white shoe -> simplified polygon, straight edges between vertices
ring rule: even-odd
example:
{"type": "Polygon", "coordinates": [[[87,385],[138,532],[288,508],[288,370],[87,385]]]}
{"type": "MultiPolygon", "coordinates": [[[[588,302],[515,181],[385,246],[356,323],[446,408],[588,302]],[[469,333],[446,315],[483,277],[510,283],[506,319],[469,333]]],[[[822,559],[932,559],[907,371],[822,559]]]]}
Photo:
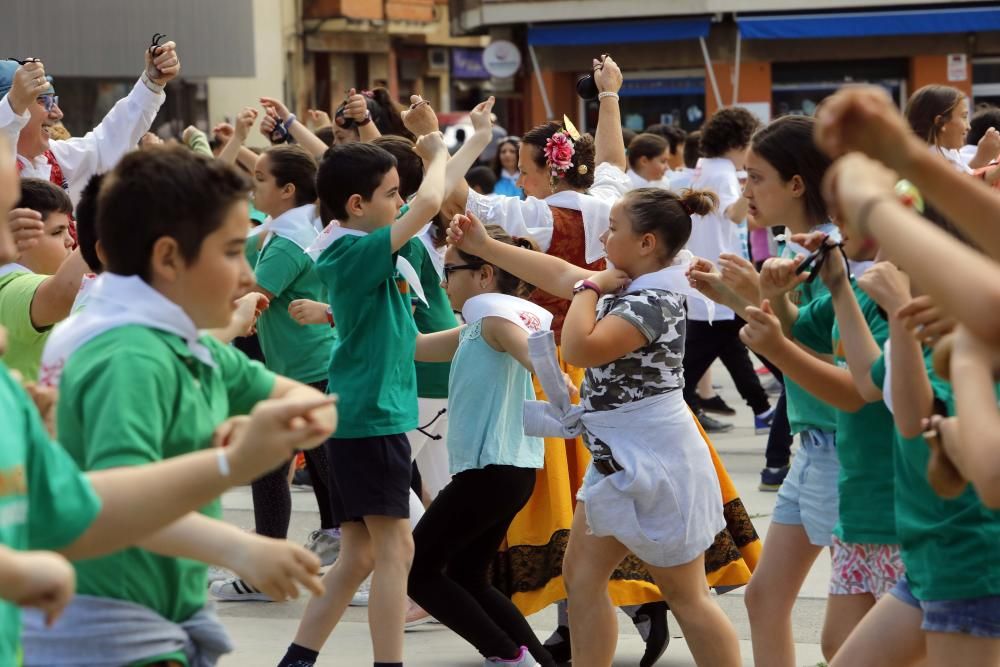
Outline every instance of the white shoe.
{"type": "Polygon", "coordinates": [[[411,600],[408,600],[408,607],[405,619],[404,629],[410,629],[428,623],[434,620],[427,611],[411,600]]]}
{"type": "Polygon", "coordinates": [[[217,581],[223,581],[234,577],[234,573],[224,568],[210,564],[207,574],[207,586],[217,581]]]}
{"type": "Polygon", "coordinates": [[[518,657],[513,660],[505,660],[498,658],[487,658],[484,663],[484,667],[542,667],[531,655],[526,647],[522,646],[518,657]]]}
{"type": "Polygon", "coordinates": [[[322,567],[327,567],[332,565],[336,560],[340,552],[341,544],[339,537],[334,537],[320,530],[311,532],[308,542],[303,546],[320,558],[322,567]]]}
{"type": "Polygon", "coordinates": [[[270,597],[251,586],[240,578],[233,577],[223,581],[216,581],[210,587],[210,591],[214,597],[220,600],[231,601],[262,601],[269,602],[273,601],[270,597]]]}
{"type": "Polygon", "coordinates": [[[371,580],[369,576],[359,587],[349,604],[354,607],[367,607],[369,603],[371,580]]]}

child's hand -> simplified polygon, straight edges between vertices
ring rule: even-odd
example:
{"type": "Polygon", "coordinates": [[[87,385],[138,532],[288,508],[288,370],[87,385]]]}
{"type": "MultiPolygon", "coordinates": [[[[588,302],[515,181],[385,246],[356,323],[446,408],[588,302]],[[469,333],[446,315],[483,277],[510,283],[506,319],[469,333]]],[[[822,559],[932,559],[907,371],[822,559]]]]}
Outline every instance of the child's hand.
{"type": "Polygon", "coordinates": [[[896,317],[900,319],[906,328],[922,343],[928,345],[934,345],[942,337],[955,329],[957,322],[942,311],[928,295],[922,295],[912,299],[896,313],[896,317]]]}
{"type": "Polygon", "coordinates": [[[246,107],[241,110],[237,116],[236,123],[234,127],[234,135],[235,139],[242,143],[246,140],[252,127],[258,116],[258,111],[251,107],[246,107]]]}
{"type": "Polygon", "coordinates": [[[306,299],[299,299],[291,302],[288,309],[290,315],[299,325],[330,324],[327,315],[327,311],[328,305],[323,303],[306,299]]]}
{"type": "MultiPolygon", "coordinates": [[[[832,288],[848,280],[848,268],[843,255],[832,247],[828,252],[820,270],[820,276],[825,285],[832,288]]],[[[822,232],[810,232],[803,234],[795,234],[790,237],[792,241],[801,245],[811,252],[815,251],[824,245],[833,245],[828,236],[822,232]]],[[[809,273],[816,269],[814,264],[809,273]]]]}
{"type": "Polygon", "coordinates": [[[747,322],[741,329],[739,335],[742,342],[757,353],[765,357],[776,356],[784,344],[784,338],[779,320],[774,314],[769,301],[766,299],[761,302],[761,308],[750,307],[746,308],[747,322]]]}
{"type": "Polygon", "coordinates": [[[795,271],[804,258],[799,257],[793,259],[771,258],[767,259],[762,267],[759,280],[759,289],[761,298],[769,300],[779,298],[809,278],[807,273],[796,274],[795,271]]]}
{"type": "Polygon", "coordinates": [[[596,284],[600,289],[602,294],[608,294],[617,293],[631,282],[631,280],[627,273],[618,269],[608,269],[591,275],[588,280],[596,284]]]}
{"type": "Polygon", "coordinates": [[[8,213],[8,227],[14,239],[19,254],[35,246],[44,235],[44,225],[41,214],[37,211],[27,208],[15,208],[8,213]]]}
{"type": "Polygon", "coordinates": [[[563,371],[563,378],[569,395],[571,400],[579,396],[579,389],[568,374],[563,371]]]}
{"type": "Polygon", "coordinates": [[[477,105],[470,113],[470,120],[475,131],[489,133],[491,136],[493,127],[492,116],[492,111],[495,101],[494,97],[490,96],[487,100],[477,105]]]}
{"type": "Polygon", "coordinates": [[[262,106],[267,113],[283,121],[287,119],[291,114],[291,113],[285,104],[281,101],[275,98],[265,97],[261,97],[259,100],[262,106]]]}
{"type": "Polygon", "coordinates": [[[697,257],[692,259],[687,275],[690,285],[716,303],[722,303],[728,290],[723,284],[721,275],[710,261],[697,257]]]}
{"type": "Polygon", "coordinates": [[[1000,131],[991,126],[982,137],[977,145],[977,150],[973,162],[977,164],[988,165],[1000,155],[1000,131]]]}
{"type": "MultiPolygon", "coordinates": [[[[865,231],[859,227],[861,209],[873,198],[883,197],[896,200],[895,187],[899,177],[882,164],[859,153],[851,153],[839,159],[829,168],[824,179],[822,189],[831,215],[844,222],[850,235],[860,238],[866,237],[865,231]]],[[[877,215],[878,211],[869,211],[869,215],[877,215]]]]}
{"type": "Polygon", "coordinates": [[[428,134],[420,136],[417,140],[414,150],[421,159],[426,163],[430,161],[437,156],[442,155],[447,155],[447,148],[442,135],[440,132],[433,132],[428,134]]]}
{"type": "Polygon", "coordinates": [[[959,421],[955,416],[946,418],[939,415],[934,415],[923,420],[924,439],[930,449],[930,456],[927,468],[928,482],[937,495],[946,499],[953,499],[962,494],[969,483],[955,465],[952,458],[956,448],[960,446],[959,421]]]}
{"type": "Polygon", "coordinates": [[[248,336],[254,333],[257,319],[269,305],[269,301],[266,296],[257,292],[250,292],[236,300],[236,308],[233,313],[233,324],[238,325],[238,336],[248,336]]]}
{"type": "Polygon", "coordinates": [[[283,540],[248,534],[245,540],[233,547],[231,556],[225,565],[243,579],[275,601],[282,601],[299,598],[298,585],[302,585],[314,595],[321,596],[325,589],[319,577],[320,559],[313,553],[299,545],[283,540]]]}
{"type": "Polygon", "coordinates": [[[469,212],[467,215],[456,214],[450,223],[447,233],[447,239],[448,243],[470,254],[479,256],[490,239],[485,228],[478,218],[469,212]]]}
{"type": "Polygon", "coordinates": [[[64,557],[54,552],[42,551],[11,551],[9,555],[16,572],[2,578],[11,585],[5,586],[0,592],[1,597],[19,606],[40,609],[45,615],[47,625],[51,626],[58,618],[75,593],[75,570],[64,557]]]}
{"type": "Polygon", "coordinates": [[[439,131],[439,124],[437,116],[430,104],[418,95],[412,95],[410,108],[401,112],[401,118],[405,126],[413,135],[418,137],[434,133],[439,131]]]}
{"type": "Polygon", "coordinates": [[[313,128],[316,129],[327,127],[333,124],[330,116],[326,111],[313,109],[308,109],[307,113],[313,128]]]}
{"type": "Polygon", "coordinates": [[[247,428],[250,424],[250,417],[246,415],[237,415],[227,419],[214,429],[212,440],[212,447],[227,447],[231,444],[241,439],[247,428]]]}
{"type": "Polygon", "coordinates": [[[226,144],[234,135],[235,131],[233,127],[230,123],[223,122],[215,125],[212,130],[213,136],[218,140],[226,144]]]}
{"type": "Polygon", "coordinates": [[[908,144],[916,139],[906,122],[885,90],[877,86],[853,86],[843,88],[825,101],[818,114],[815,129],[816,144],[829,155],[835,157],[854,151],[860,151],[894,168],[905,159],[908,144]]]}
{"type": "Polygon", "coordinates": [[[760,276],[752,263],[741,256],[728,253],[722,253],[719,259],[719,272],[724,285],[743,299],[752,304],[760,303],[760,276]]]}
{"type": "Polygon", "coordinates": [[[280,121],[276,113],[273,109],[266,109],[266,112],[261,121],[259,128],[260,133],[268,139],[268,141],[273,143],[272,136],[280,121]]]}
{"type": "Polygon", "coordinates": [[[296,450],[306,450],[316,448],[335,431],[337,423],[336,396],[326,396],[309,399],[286,398],[265,400],[258,403],[251,413],[249,423],[229,448],[234,469],[252,470],[271,469],[292,457],[296,450]]]}
{"type": "Polygon", "coordinates": [[[882,261],[875,264],[857,279],[858,286],[876,302],[885,312],[890,314],[895,313],[910,301],[910,281],[907,275],[890,262],[882,261]]]}
{"type": "Polygon", "coordinates": [[[366,98],[363,94],[357,92],[356,88],[350,88],[344,108],[344,116],[358,122],[363,121],[368,113],[368,108],[366,98]]]}

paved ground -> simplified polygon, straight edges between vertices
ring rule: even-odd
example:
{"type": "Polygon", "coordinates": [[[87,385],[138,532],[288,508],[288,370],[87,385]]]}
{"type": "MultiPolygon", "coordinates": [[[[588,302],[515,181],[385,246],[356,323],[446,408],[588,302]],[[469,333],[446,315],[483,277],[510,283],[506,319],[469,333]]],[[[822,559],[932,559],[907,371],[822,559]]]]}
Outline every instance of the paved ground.
{"type": "MultiPolygon", "coordinates": [[[[236,652],[223,661],[223,665],[247,667],[274,667],[292,637],[305,605],[304,600],[287,603],[220,603],[219,612],[237,646],[236,652]]],[[[724,384],[723,397],[740,412],[732,421],[738,426],[730,433],[714,438],[714,442],[736,484],[761,536],[766,535],[776,494],[757,491],[766,437],[753,435],[751,413],[741,402],[724,370],[716,370],[716,381],[724,384]]],[[[822,660],[819,644],[830,564],[825,552],[814,567],[799,597],[793,619],[798,652],[798,664],[812,666],[822,660]]],[[[423,625],[409,632],[406,639],[406,666],[411,667],[471,667],[483,664],[478,654],[462,640],[441,625],[423,625]]],[[[372,660],[365,609],[351,608],[332,636],[318,664],[323,667],[349,667],[370,665],[372,660]]],[[[290,538],[303,543],[309,531],[318,526],[319,521],[312,492],[293,492],[293,513],[290,538]]],[[[720,603],[735,625],[740,638],[744,665],[752,665],[749,628],[741,589],[719,597],[720,603]]],[[[615,666],[635,666],[642,653],[642,642],[627,618],[620,615],[620,635],[615,666]]],[[[227,493],[223,500],[227,520],[248,529],[253,525],[249,487],[243,487],[227,493]]],[[[694,664],[675,621],[671,620],[672,641],[666,654],[657,664],[666,667],[676,667],[694,664]]],[[[541,637],[548,636],[555,624],[555,609],[547,609],[528,619],[541,637]]]]}

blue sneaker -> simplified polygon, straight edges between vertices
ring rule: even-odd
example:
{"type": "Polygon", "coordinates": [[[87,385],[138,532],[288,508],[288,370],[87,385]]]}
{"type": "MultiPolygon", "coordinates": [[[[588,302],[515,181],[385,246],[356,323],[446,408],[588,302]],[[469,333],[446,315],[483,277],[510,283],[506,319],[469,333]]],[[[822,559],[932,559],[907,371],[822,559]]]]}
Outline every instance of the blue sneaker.
{"type": "Polygon", "coordinates": [[[773,468],[765,467],[760,473],[761,481],[758,487],[760,491],[771,492],[777,492],[786,477],[789,470],[789,466],[787,464],[779,468],[773,468]]]}
{"type": "Polygon", "coordinates": [[[754,422],[755,434],[760,435],[769,433],[774,418],[775,408],[777,406],[772,406],[766,412],[754,416],[754,422]]]}

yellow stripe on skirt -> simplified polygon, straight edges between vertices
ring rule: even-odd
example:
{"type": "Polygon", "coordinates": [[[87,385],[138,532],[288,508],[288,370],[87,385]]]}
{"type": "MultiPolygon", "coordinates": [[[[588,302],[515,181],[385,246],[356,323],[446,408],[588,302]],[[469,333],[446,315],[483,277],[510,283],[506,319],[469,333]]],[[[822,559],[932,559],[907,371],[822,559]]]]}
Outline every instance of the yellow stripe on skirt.
{"type": "MultiPolygon", "coordinates": [[[[562,563],[568,540],[578,491],[591,458],[581,439],[545,438],[545,468],[538,471],[533,495],[508,528],[506,542],[498,554],[493,566],[493,584],[510,597],[523,615],[531,615],[567,597],[562,574],[562,563]]],[[[723,592],[747,583],[760,555],[761,543],[732,481],[709,439],[699,425],[699,429],[710,452],[719,477],[727,526],[706,553],[706,577],[709,585],[723,592]]],[[[641,604],[663,599],[641,561],[629,554],[614,572],[609,583],[609,595],[616,606],[641,604]]],[[[584,370],[565,364],[559,349],[559,364],[578,387],[582,384],[584,370]]],[[[546,398],[536,379],[535,391],[539,401],[546,398]]]]}

